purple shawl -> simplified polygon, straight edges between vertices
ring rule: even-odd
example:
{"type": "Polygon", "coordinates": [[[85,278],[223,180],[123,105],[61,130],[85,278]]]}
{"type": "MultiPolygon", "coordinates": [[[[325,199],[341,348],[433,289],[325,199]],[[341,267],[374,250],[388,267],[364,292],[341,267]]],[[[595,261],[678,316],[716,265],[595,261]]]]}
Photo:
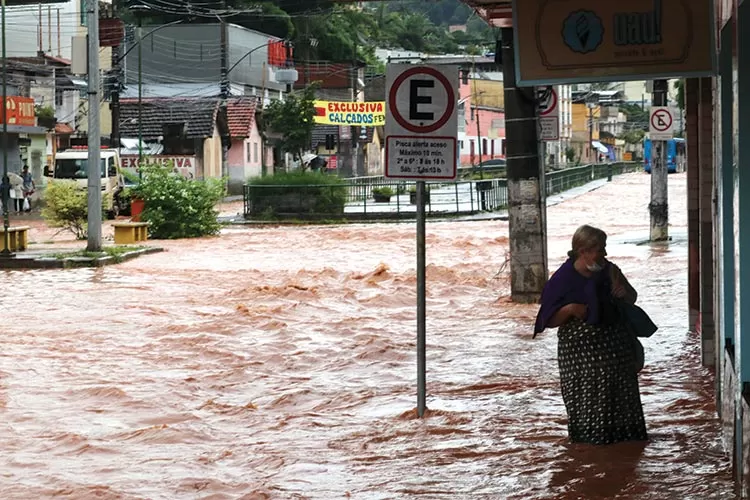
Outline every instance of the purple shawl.
{"type": "Polygon", "coordinates": [[[594,325],[603,323],[608,315],[606,310],[611,302],[611,290],[610,265],[608,261],[603,270],[588,278],[579,273],[575,268],[573,259],[568,259],[551,277],[544,287],[541,298],[541,305],[536,320],[534,331],[534,336],[543,331],[556,312],[563,306],[573,303],[582,303],[588,306],[587,324],[594,325]]]}

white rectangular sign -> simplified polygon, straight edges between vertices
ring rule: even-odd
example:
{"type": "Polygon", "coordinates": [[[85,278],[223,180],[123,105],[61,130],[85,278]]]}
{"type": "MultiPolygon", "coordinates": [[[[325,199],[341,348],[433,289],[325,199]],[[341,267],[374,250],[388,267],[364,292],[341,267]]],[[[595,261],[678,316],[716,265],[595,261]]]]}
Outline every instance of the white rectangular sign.
{"type": "Polygon", "coordinates": [[[387,136],[386,141],[386,162],[389,167],[388,177],[401,178],[419,178],[456,179],[456,152],[457,142],[455,137],[431,137],[425,138],[417,136],[387,136]]]}
{"type": "Polygon", "coordinates": [[[388,64],[386,79],[386,155],[385,176],[389,178],[414,179],[455,179],[457,174],[456,150],[458,123],[459,70],[457,66],[430,66],[422,65],[388,64]]]}
{"type": "Polygon", "coordinates": [[[559,140],[559,112],[560,106],[558,89],[554,86],[546,86],[536,88],[537,98],[538,124],[538,139],[541,141],[555,141],[559,140]]]}
{"type": "Polygon", "coordinates": [[[652,141],[662,141],[674,139],[674,128],[675,122],[672,110],[668,107],[661,107],[653,106],[650,111],[650,121],[649,136],[652,141]]]}
{"type": "Polygon", "coordinates": [[[559,140],[559,117],[540,117],[538,120],[539,141],[555,141],[559,140]]]}

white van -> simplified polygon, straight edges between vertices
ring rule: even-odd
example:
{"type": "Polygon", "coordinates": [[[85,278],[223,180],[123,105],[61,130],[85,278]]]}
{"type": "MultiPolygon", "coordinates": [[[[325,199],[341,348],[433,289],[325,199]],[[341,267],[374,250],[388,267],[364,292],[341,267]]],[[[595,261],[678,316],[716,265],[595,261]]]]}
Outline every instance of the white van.
{"type": "MultiPolygon", "coordinates": [[[[108,204],[106,208],[108,217],[113,218],[120,214],[121,206],[119,196],[123,189],[125,184],[121,169],[119,153],[113,149],[102,148],[100,154],[100,163],[102,194],[107,197],[108,204]]],[[[88,152],[87,147],[74,147],[55,154],[55,165],[51,181],[55,179],[62,179],[75,180],[83,189],[87,188],[88,176],[88,152]]]]}

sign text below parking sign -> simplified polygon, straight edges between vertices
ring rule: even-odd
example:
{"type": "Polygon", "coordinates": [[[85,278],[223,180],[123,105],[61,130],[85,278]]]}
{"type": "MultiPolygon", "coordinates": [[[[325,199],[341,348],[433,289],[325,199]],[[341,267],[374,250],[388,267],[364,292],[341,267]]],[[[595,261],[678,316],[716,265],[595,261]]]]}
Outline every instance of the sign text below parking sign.
{"type": "Polygon", "coordinates": [[[418,66],[402,64],[391,64],[387,66],[386,139],[386,161],[385,176],[389,178],[414,179],[455,179],[457,172],[457,133],[458,129],[457,96],[459,85],[458,66],[418,66]]]}

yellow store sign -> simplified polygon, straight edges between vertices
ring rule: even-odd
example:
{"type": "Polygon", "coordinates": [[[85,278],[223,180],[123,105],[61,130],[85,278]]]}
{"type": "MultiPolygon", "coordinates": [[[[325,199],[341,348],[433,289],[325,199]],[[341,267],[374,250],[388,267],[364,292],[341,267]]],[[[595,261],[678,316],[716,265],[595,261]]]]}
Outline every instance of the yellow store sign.
{"type": "Polygon", "coordinates": [[[345,102],[323,101],[315,101],[315,123],[320,124],[344,126],[356,126],[365,127],[384,126],[385,122],[385,102],[345,102]]]}

